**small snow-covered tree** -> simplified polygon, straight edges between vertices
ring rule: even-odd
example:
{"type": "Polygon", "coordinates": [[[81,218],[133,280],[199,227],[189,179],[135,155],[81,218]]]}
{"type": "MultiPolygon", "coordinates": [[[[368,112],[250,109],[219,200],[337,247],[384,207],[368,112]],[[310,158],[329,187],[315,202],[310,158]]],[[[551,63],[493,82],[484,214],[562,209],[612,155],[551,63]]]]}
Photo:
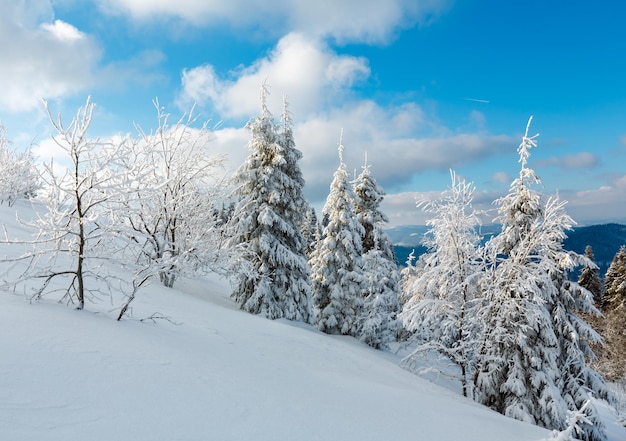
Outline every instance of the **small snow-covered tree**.
{"type": "Polygon", "coordinates": [[[260,95],[262,114],[247,124],[252,134],[248,146],[251,153],[234,176],[236,207],[230,224],[234,243],[248,245],[247,257],[252,267],[252,273],[240,273],[237,277],[235,289],[232,295],[241,308],[251,313],[260,314],[271,319],[282,318],[309,323],[311,314],[310,303],[310,278],[305,253],[306,245],[301,229],[307,205],[302,195],[303,180],[298,164],[301,154],[296,148],[293,138],[291,121],[286,105],[284,110],[282,132],[279,131],[266,104],[268,90],[264,83],[260,95]]]}
{"type": "Polygon", "coordinates": [[[321,226],[319,222],[314,207],[309,206],[305,213],[302,227],[302,231],[305,241],[307,245],[306,250],[306,255],[310,258],[311,254],[315,248],[317,242],[322,236],[321,226]]]}
{"type": "Polygon", "coordinates": [[[614,310],[626,308],[626,246],[622,245],[619,250],[615,255],[610,266],[609,267],[605,276],[605,285],[604,308],[606,310],[614,310]]]}
{"type": "Polygon", "coordinates": [[[316,324],[319,330],[327,333],[357,336],[359,330],[358,319],[362,305],[362,295],[366,282],[362,260],[362,240],[364,231],[355,214],[354,195],[345,163],[343,159],[343,145],[340,141],[339,150],[340,164],[334,175],[329,194],[323,209],[323,214],[329,220],[323,229],[323,235],[310,259],[313,299],[316,324]]]}
{"type": "Polygon", "coordinates": [[[460,370],[460,380],[464,396],[471,396],[471,389],[475,347],[479,337],[480,326],[475,322],[477,299],[480,295],[479,284],[484,272],[479,232],[479,218],[472,206],[474,186],[451,172],[452,184],[439,200],[421,199],[417,204],[433,217],[426,222],[431,227],[425,236],[424,243],[429,251],[421,257],[421,270],[407,279],[404,285],[405,295],[408,299],[401,315],[405,329],[413,333],[418,343],[417,349],[403,361],[409,365],[425,353],[435,351],[454,363],[460,370]]]}
{"type": "Polygon", "coordinates": [[[386,348],[389,342],[395,340],[399,325],[397,317],[399,310],[400,276],[391,241],[383,229],[383,225],[388,222],[386,215],[381,211],[380,206],[385,194],[371,173],[370,167],[366,162],[361,173],[357,178],[354,185],[355,201],[355,211],[358,219],[364,230],[363,243],[363,267],[366,278],[365,286],[362,293],[363,299],[363,306],[358,320],[359,332],[359,339],[374,348],[386,348]]]}
{"type": "Polygon", "coordinates": [[[6,129],[0,123],[0,204],[6,202],[9,206],[13,205],[15,201],[21,198],[27,199],[33,197],[41,187],[41,180],[35,164],[35,159],[30,148],[22,152],[12,149],[11,143],[6,134],[6,129]]]}
{"type": "Polygon", "coordinates": [[[587,260],[580,272],[578,280],[578,284],[592,293],[596,307],[602,307],[602,283],[599,276],[599,269],[595,262],[592,246],[588,245],[587,244],[584,255],[587,260]]]}
{"type": "Polygon", "coordinates": [[[564,430],[558,431],[553,431],[547,441],[579,441],[585,438],[586,432],[585,434],[584,426],[592,423],[586,415],[586,411],[592,402],[588,399],[578,411],[568,411],[567,426],[564,430]]]}
{"type": "Polygon", "coordinates": [[[606,317],[602,334],[606,342],[599,365],[602,372],[610,381],[623,380],[626,376],[626,250],[626,246],[621,246],[608,269],[605,278],[605,292],[603,306],[603,311],[606,317]]]}

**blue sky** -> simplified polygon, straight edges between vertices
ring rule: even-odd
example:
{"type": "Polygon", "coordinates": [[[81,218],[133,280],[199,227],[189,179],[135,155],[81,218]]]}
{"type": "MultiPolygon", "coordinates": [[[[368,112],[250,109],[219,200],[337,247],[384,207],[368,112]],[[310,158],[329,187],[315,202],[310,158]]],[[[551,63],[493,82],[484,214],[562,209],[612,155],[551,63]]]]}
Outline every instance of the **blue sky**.
{"type": "Polygon", "coordinates": [[[283,94],[288,97],[295,124],[296,143],[304,155],[301,165],[307,185],[304,193],[320,209],[337,165],[337,147],[340,131],[344,131],[345,158],[349,168],[359,171],[366,152],[373,172],[388,194],[384,206],[392,225],[424,223],[424,217],[415,207],[416,194],[440,192],[449,186],[449,168],[477,185],[476,206],[492,209],[491,201],[505,193],[519,169],[516,150],[530,114],[534,116],[531,133],[541,133],[529,163],[543,181],[542,192],[569,200],[568,211],[579,224],[626,220],[626,29],[622,24],[626,3],[614,1],[385,0],[319,0],[315,2],[284,0],[92,0],[0,0],[0,39],[6,43],[0,46],[0,82],[4,85],[0,100],[0,119],[16,147],[32,144],[42,160],[54,155],[40,98],[48,98],[52,108],[70,118],[89,94],[98,106],[91,129],[94,137],[134,131],[134,121],[148,131],[156,125],[155,98],[176,117],[195,105],[202,118],[217,124],[211,151],[229,153],[229,167],[235,169],[245,159],[248,134],[242,126],[259,111],[258,90],[266,77],[271,87],[270,108],[277,117],[281,114],[283,94]]]}

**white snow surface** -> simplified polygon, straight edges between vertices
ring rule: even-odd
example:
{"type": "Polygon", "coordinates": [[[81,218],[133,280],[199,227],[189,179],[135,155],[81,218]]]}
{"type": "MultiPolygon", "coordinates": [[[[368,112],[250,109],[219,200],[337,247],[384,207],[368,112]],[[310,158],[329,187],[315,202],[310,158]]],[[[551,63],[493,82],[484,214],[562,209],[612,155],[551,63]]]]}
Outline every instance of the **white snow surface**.
{"type": "MultiPolygon", "coordinates": [[[[210,278],[181,281],[175,290],[153,284],[142,291],[133,305],[133,315],[120,322],[115,321],[119,298],[86,304],[86,310],[77,311],[49,297],[31,305],[24,296],[0,291],[0,441],[133,440],[168,441],[217,440],[337,440],[348,441],[387,440],[488,441],[545,440],[551,432],[503,416],[398,367],[399,356],[372,349],[352,338],[326,335],[309,326],[282,320],[272,321],[240,311],[229,298],[230,288],[226,281],[210,278]],[[139,321],[159,311],[173,321],[139,321]]],[[[15,221],[15,208],[0,207],[0,220],[10,232],[20,230],[15,221]]],[[[608,432],[612,441],[626,440],[626,429],[610,424],[608,432]]],[[[607,407],[603,412],[609,420],[614,416],[607,407]]],[[[10,252],[3,243],[2,256],[10,252]]],[[[23,211],[28,205],[18,204],[23,211]]]]}

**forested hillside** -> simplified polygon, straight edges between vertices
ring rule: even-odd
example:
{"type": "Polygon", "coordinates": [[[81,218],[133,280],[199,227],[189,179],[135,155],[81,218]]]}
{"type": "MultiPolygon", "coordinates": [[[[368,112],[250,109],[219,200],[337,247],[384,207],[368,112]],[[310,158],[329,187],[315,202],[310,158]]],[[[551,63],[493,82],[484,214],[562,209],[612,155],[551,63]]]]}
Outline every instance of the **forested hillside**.
{"type": "MultiPolygon", "coordinates": [[[[567,233],[567,237],[564,242],[564,249],[584,255],[585,247],[589,244],[593,249],[596,264],[600,267],[600,274],[604,275],[614,256],[621,245],[626,244],[626,225],[612,223],[606,224],[577,227],[567,233]]],[[[389,229],[387,232],[394,242],[394,249],[398,263],[404,267],[407,258],[414,249],[416,258],[427,250],[421,243],[423,236],[427,230],[426,226],[414,225],[416,226],[401,226],[389,229]]],[[[487,239],[492,235],[497,233],[499,225],[481,227],[483,235],[487,239]]]]}

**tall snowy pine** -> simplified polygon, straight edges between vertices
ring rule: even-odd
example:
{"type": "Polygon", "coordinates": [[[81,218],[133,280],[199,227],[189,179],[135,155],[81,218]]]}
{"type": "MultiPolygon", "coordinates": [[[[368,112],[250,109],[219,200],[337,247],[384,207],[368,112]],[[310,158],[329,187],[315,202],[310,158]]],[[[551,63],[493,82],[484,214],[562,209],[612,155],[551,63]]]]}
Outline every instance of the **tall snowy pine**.
{"type": "Polygon", "coordinates": [[[358,336],[358,319],[362,305],[362,294],[366,281],[362,266],[362,243],[364,231],[355,214],[353,189],[348,180],[348,173],[343,158],[343,146],[340,142],[339,150],[340,164],[334,175],[323,211],[324,216],[328,221],[323,230],[323,238],[319,241],[310,259],[313,299],[316,324],[322,332],[358,336]]]}
{"type": "Polygon", "coordinates": [[[248,243],[248,258],[252,267],[252,274],[245,273],[239,274],[236,288],[232,295],[243,310],[272,319],[281,318],[306,322],[311,320],[309,269],[305,255],[306,244],[300,228],[307,205],[302,195],[303,180],[298,164],[301,154],[294,145],[291,122],[286,106],[283,115],[283,130],[279,133],[266,104],[267,87],[264,83],[261,92],[261,115],[246,125],[252,132],[248,147],[251,153],[235,175],[237,205],[231,220],[234,243],[248,243]]]}
{"type": "Polygon", "coordinates": [[[399,325],[397,317],[399,310],[400,276],[391,241],[383,229],[383,225],[389,221],[384,213],[379,209],[385,193],[372,175],[368,164],[366,163],[361,174],[357,177],[354,188],[356,199],[356,212],[358,220],[364,229],[363,243],[363,263],[366,279],[366,284],[363,293],[363,308],[358,320],[360,340],[375,348],[386,347],[390,341],[395,340],[399,325]]]}
{"type": "Polygon", "coordinates": [[[483,316],[486,332],[479,354],[475,382],[479,401],[508,416],[552,429],[563,430],[567,427],[568,412],[583,410],[587,419],[581,425],[580,439],[598,441],[605,439],[604,429],[593,406],[587,404],[590,390],[603,397],[608,397],[608,391],[601,377],[585,364],[585,356],[592,355],[587,341],[597,341],[597,334],[577,315],[577,311],[595,313],[591,294],[574,283],[567,280],[566,273],[581,256],[565,252],[562,248],[565,230],[570,228],[572,221],[563,210],[564,203],[554,199],[543,202],[540,194],[529,187],[540,182],[533,170],[527,168],[529,149],[536,146],[535,137],[528,137],[530,119],[518,151],[522,165],[519,178],[512,183],[509,194],[497,201],[502,232],[487,244],[492,263],[485,278],[483,316]]]}

